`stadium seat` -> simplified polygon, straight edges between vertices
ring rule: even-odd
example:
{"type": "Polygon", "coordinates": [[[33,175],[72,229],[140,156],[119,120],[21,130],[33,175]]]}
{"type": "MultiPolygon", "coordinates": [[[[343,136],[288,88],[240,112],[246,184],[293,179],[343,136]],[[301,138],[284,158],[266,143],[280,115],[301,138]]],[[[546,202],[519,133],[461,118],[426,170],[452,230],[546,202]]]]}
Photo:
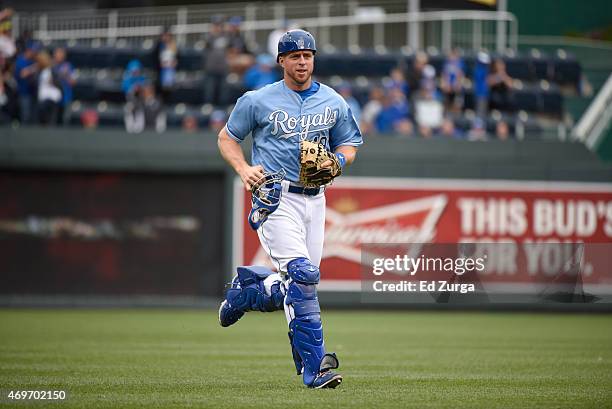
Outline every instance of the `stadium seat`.
{"type": "Polygon", "coordinates": [[[566,58],[562,59],[558,58],[553,61],[553,77],[554,81],[562,85],[573,85],[577,89],[579,89],[581,70],[579,63],[575,59],[571,58],[566,58]]]}
{"type": "Polygon", "coordinates": [[[125,127],[124,118],[123,105],[119,104],[105,104],[106,108],[105,110],[99,109],[100,103],[97,110],[99,117],[99,125],[109,127],[125,127]]]}
{"type": "Polygon", "coordinates": [[[541,89],[539,92],[539,96],[541,101],[540,108],[540,112],[545,113],[552,114],[560,117],[563,112],[563,100],[562,96],[558,87],[552,87],[548,89],[541,89]]]}
{"type": "Polygon", "coordinates": [[[202,104],[204,101],[204,87],[202,83],[194,83],[189,86],[187,85],[184,87],[177,88],[170,93],[168,102],[172,104],[185,103],[185,104],[198,105],[202,104]]]}
{"type": "Polygon", "coordinates": [[[533,49],[530,54],[530,59],[533,70],[534,75],[536,80],[552,80],[551,62],[550,58],[543,53],[539,50],[533,49]]]}
{"type": "Polygon", "coordinates": [[[533,80],[535,76],[530,63],[530,59],[522,56],[515,56],[511,57],[505,57],[504,61],[506,65],[506,70],[509,76],[513,78],[518,79],[525,81],[533,80]]]}
{"type": "Polygon", "coordinates": [[[391,69],[398,65],[398,55],[386,54],[382,55],[371,52],[355,54],[351,54],[346,52],[339,52],[332,54],[322,54],[317,56],[315,67],[315,74],[319,76],[331,76],[335,75],[347,77],[368,76],[381,76],[388,75],[391,69]]]}
{"type": "Polygon", "coordinates": [[[203,69],[204,65],[204,53],[195,49],[181,48],[178,53],[178,61],[177,70],[192,71],[199,70],[203,69]]]}
{"type": "Polygon", "coordinates": [[[107,80],[99,81],[96,85],[97,92],[101,100],[112,102],[121,103],[125,101],[125,97],[123,91],[121,90],[121,86],[120,82],[114,81],[110,79],[107,80]]]}
{"type": "Polygon", "coordinates": [[[529,88],[525,88],[521,89],[517,89],[513,90],[512,97],[514,101],[514,105],[515,109],[520,110],[524,110],[529,112],[533,112],[537,111],[540,107],[540,102],[538,96],[538,92],[533,89],[529,88]]]}
{"type": "Polygon", "coordinates": [[[79,79],[73,88],[73,97],[75,100],[90,101],[99,101],[100,99],[94,80],[90,78],[79,78],[79,79]]]}
{"type": "MultiPolygon", "coordinates": [[[[232,104],[246,92],[247,90],[239,79],[231,80],[233,74],[231,74],[226,77],[226,79],[222,88],[223,92],[221,93],[220,102],[221,106],[228,106],[232,104]]],[[[209,101],[205,101],[206,103],[211,102],[209,101]]]]}

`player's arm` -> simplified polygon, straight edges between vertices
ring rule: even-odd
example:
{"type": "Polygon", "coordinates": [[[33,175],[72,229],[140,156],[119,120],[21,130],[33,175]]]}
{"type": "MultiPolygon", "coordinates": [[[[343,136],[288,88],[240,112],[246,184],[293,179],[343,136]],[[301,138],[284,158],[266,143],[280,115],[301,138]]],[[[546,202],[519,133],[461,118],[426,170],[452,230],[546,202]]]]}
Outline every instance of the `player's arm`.
{"type": "MultiPolygon", "coordinates": [[[[357,147],[351,146],[340,146],[335,149],[334,153],[338,159],[340,167],[342,168],[353,163],[355,159],[357,151],[357,147]]],[[[321,167],[326,168],[332,167],[333,164],[331,160],[326,160],[325,162],[321,163],[321,167]]]]}
{"type": "Polygon", "coordinates": [[[353,163],[356,157],[356,156],[358,149],[356,146],[344,145],[337,147],[334,152],[337,156],[339,154],[343,155],[346,160],[345,165],[349,165],[353,163]]]}
{"type": "Polygon", "coordinates": [[[265,175],[263,167],[259,165],[255,166],[250,166],[246,160],[240,144],[229,136],[224,125],[218,135],[218,146],[222,156],[230,166],[234,169],[241,179],[247,190],[251,190],[251,186],[265,175]]]}

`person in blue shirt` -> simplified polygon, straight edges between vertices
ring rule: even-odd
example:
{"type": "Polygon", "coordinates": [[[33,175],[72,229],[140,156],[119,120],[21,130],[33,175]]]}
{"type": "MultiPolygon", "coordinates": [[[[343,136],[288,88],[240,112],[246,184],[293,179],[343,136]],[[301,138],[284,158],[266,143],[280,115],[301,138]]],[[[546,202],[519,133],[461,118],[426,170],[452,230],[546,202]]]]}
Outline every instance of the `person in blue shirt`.
{"type": "Polygon", "coordinates": [[[474,70],[473,77],[473,90],[475,99],[476,111],[477,115],[481,118],[485,118],[487,114],[488,101],[489,95],[489,89],[487,81],[487,77],[489,73],[490,58],[488,54],[482,51],[478,53],[477,60],[474,70]]]}
{"type": "Polygon", "coordinates": [[[260,54],[256,60],[256,64],[247,71],[244,76],[244,86],[250,90],[259,89],[266,85],[276,82],[279,78],[278,74],[274,67],[274,59],[271,55],[265,54],[260,54]]]}
{"type": "Polygon", "coordinates": [[[62,100],[59,107],[58,123],[66,125],[69,121],[70,112],[70,108],[73,98],[73,86],[75,85],[76,81],[74,73],[74,68],[70,62],[66,61],[66,52],[64,48],[59,47],[54,50],[53,58],[54,62],[53,73],[60,82],[62,90],[62,100]]]}
{"type": "Polygon", "coordinates": [[[21,123],[30,124],[34,122],[36,109],[36,99],[37,87],[36,82],[37,66],[35,63],[35,57],[40,48],[39,44],[31,40],[26,43],[24,51],[18,55],[15,64],[15,69],[14,74],[17,85],[17,91],[19,106],[21,123]]]}
{"type": "Polygon", "coordinates": [[[463,80],[465,76],[465,66],[463,61],[459,54],[458,50],[453,49],[449,54],[443,68],[441,78],[441,89],[445,97],[445,102],[446,108],[452,111],[459,111],[463,105],[463,80]]]}
{"type": "Polygon", "coordinates": [[[409,118],[410,111],[408,101],[401,88],[392,87],[387,90],[382,109],[376,118],[375,123],[377,132],[383,134],[398,133],[404,135],[408,135],[412,133],[413,128],[409,118]]]}
{"type": "Polygon", "coordinates": [[[409,85],[402,70],[398,66],[390,71],[390,83],[389,87],[393,87],[401,89],[407,97],[410,97],[410,91],[409,85]]]}
{"type": "Polygon", "coordinates": [[[134,59],[129,62],[127,66],[123,76],[122,86],[122,90],[124,93],[127,101],[133,100],[136,96],[141,87],[148,83],[146,76],[142,72],[142,63],[138,60],[134,59]]]}

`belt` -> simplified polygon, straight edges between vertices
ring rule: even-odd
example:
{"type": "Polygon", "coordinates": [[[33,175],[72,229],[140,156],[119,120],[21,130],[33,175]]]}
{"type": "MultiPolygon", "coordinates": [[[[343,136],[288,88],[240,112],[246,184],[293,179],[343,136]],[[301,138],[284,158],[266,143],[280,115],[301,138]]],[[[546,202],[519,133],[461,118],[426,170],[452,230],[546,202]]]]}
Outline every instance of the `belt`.
{"type": "Polygon", "coordinates": [[[293,193],[302,194],[310,196],[315,196],[319,194],[322,190],[324,188],[309,188],[293,185],[289,185],[288,190],[288,192],[293,193]]]}

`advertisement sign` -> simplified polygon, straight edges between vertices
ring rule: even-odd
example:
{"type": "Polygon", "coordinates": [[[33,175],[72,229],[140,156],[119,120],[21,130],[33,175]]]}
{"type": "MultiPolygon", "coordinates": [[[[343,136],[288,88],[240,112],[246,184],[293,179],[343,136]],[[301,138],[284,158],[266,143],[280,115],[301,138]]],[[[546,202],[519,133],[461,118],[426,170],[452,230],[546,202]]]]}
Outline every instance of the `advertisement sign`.
{"type": "MultiPolygon", "coordinates": [[[[500,284],[512,284],[511,289],[520,291],[522,285],[540,281],[547,282],[563,269],[569,258],[585,254],[584,248],[577,252],[576,244],[612,244],[612,184],[588,183],[479,180],[373,178],[342,177],[326,190],[326,234],[321,269],[322,273],[321,290],[346,291],[361,291],[363,246],[397,244],[402,248],[411,243],[449,244],[474,243],[477,252],[488,254],[487,274],[479,279],[500,284]]],[[[246,219],[250,206],[250,198],[238,182],[235,189],[234,264],[262,264],[271,266],[265,252],[261,249],[256,233],[249,228],[246,219]]],[[[601,286],[609,286],[605,264],[606,246],[598,248],[597,264],[592,266],[586,281],[601,286]]],[[[417,255],[419,248],[412,245],[412,256],[417,255]]]]}

